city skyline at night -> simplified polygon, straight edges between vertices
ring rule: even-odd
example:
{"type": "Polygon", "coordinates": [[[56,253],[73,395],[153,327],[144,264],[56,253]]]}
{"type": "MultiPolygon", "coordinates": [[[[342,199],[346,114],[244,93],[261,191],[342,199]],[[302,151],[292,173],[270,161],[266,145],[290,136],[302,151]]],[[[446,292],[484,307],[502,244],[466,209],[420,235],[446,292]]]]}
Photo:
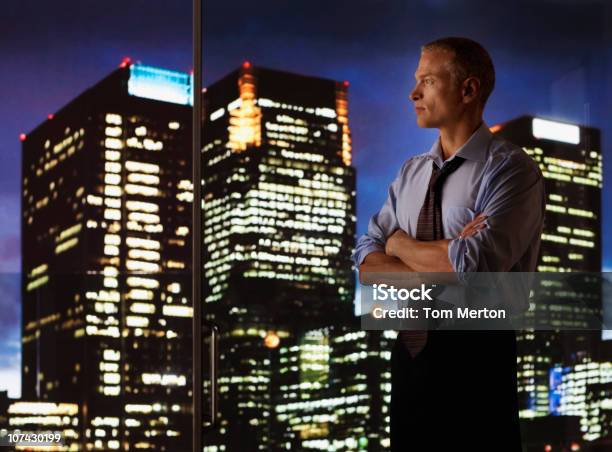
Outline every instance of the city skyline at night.
{"type": "MultiPolygon", "coordinates": [[[[414,2],[357,0],[349,7],[341,2],[326,3],[318,1],[282,5],[264,0],[257,5],[240,0],[231,5],[220,2],[205,2],[204,85],[220,80],[247,61],[255,67],[344,81],[350,85],[351,163],[356,172],[355,230],[358,236],[366,230],[368,219],[382,206],[388,185],[408,157],[428,150],[438,131],[417,128],[409,97],[421,44],[444,35],[461,35],[480,41],[490,52],[496,67],[497,83],[483,117],[489,126],[527,115],[556,122],[599,130],[603,189],[601,193],[601,231],[598,237],[586,236],[592,225],[571,227],[583,236],[566,235],[568,229],[552,232],[547,243],[557,247],[561,239],[596,243],[587,252],[601,255],[598,270],[612,271],[612,242],[606,233],[612,225],[611,192],[605,189],[612,175],[612,165],[607,165],[612,147],[612,128],[608,121],[612,99],[612,4],[601,1],[554,0],[519,3],[512,8],[474,0],[459,4],[445,0],[418,0],[414,2]]],[[[21,368],[30,358],[21,356],[21,302],[19,294],[22,262],[20,224],[20,209],[32,208],[21,202],[21,139],[28,139],[40,124],[60,117],[61,107],[122,65],[127,54],[142,67],[165,68],[188,79],[191,68],[191,11],[189,3],[170,6],[161,0],[149,2],[144,16],[142,3],[112,1],[87,6],[75,1],[63,1],[61,7],[26,3],[8,5],[1,24],[6,35],[0,46],[6,56],[0,82],[5,107],[0,114],[3,126],[0,136],[0,269],[4,274],[0,282],[0,391],[8,389],[10,397],[26,396],[21,384],[21,368]]],[[[279,328],[283,360],[313,359],[312,368],[318,367],[320,359],[336,358],[342,384],[352,382],[357,410],[376,409],[377,402],[363,399],[361,374],[351,375],[345,360],[357,359],[348,350],[347,342],[366,340],[378,351],[378,366],[385,363],[384,348],[393,341],[391,337],[354,338],[350,332],[311,329],[298,336],[279,328]]],[[[588,433],[593,438],[606,419],[585,411],[607,406],[609,387],[584,374],[590,367],[604,368],[598,361],[583,361],[553,368],[558,383],[546,385],[546,401],[540,400],[539,414],[549,409],[553,390],[559,399],[555,414],[575,414],[589,422],[588,433]],[[570,402],[575,381],[589,388],[575,405],[570,402]]],[[[283,404],[283,422],[294,422],[294,433],[307,424],[317,433],[306,439],[308,445],[322,445],[331,411],[327,407],[338,402],[327,389],[316,389],[316,383],[328,370],[308,373],[304,381],[290,371],[279,396],[292,394],[298,386],[308,383],[311,396],[321,403],[306,407],[295,400],[283,404]],[[317,419],[311,425],[308,415],[317,419]]],[[[267,331],[265,319],[232,340],[231,347],[240,346],[267,331]]],[[[567,260],[581,253],[573,249],[556,261],[553,255],[541,266],[568,267],[567,260]]],[[[30,282],[41,281],[43,267],[32,267],[30,282]]],[[[64,230],[65,247],[75,242],[68,223],[64,230]]],[[[187,100],[190,94],[180,89],[168,95],[187,100]]],[[[162,372],[150,372],[152,381],[163,380],[162,372]]],[[[139,256],[152,256],[156,249],[142,249],[139,256]]],[[[539,369],[547,374],[551,363],[547,362],[539,369]]],[[[71,417],[74,407],[61,406],[71,417]]],[[[389,384],[384,374],[376,384],[389,384]]],[[[347,421],[347,429],[360,429],[347,421]]]]}
{"type": "MultiPolygon", "coordinates": [[[[24,246],[24,271],[23,398],[9,406],[9,425],[36,429],[36,422],[52,423],[63,430],[69,442],[99,449],[163,447],[185,443],[189,431],[186,424],[187,353],[185,320],[191,308],[173,301],[188,302],[187,280],[174,272],[185,269],[190,232],[186,222],[191,193],[187,164],[190,79],[184,75],[123,60],[120,68],[73,100],[24,139],[23,236],[38,246],[24,246]],[[61,188],[75,194],[75,198],[56,195],[61,188]],[[57,413],[65,414],[66,423],[55,424],[57,413]],[[59,343],[70,353],[59,355],[59,343]]],[[[204,254],[215,256],[218,241],[229,237],[230,278],[218,278],[226,262],[207,267],[204,315],[221,325],[222,364],[219,377],[222,417],[219,437],[206,437],[207,449],[243,450],[255,443],[261,449],[274,444],[277,449],[334,447],[337,451],[354,444],[374,451],[388,443],[389,372],[379,372],[381,365],[388,365],[391,332],[361,332],[353,311],[354,284],[350,260],[354,238],[354,191],[346,83],[257,68],[247,64],[207,89],[205,96],[204,185],[204,254]],[[250,216],[251,220],[279,217],[281,221],[249,229],[242,214],[251,214],[252,206],[267,202],[267,216],[250,216]],[[238,207],[217,202],[226,198],[248,203],[238,207]],[[354,412],[374,417],[367,426],[354,412]],[[207,205],[219,210],[207,218],[207,205]],[[308,316],[296,316],[296,312],[308,308],[308,316]],[[266,268],[266,262],[279,263],[278,268],[266,268]],[[228,221],[219,228],[213,227],[219,219],[228,221]]]]}
{"type": "MultiPolygon", "coordinates": [[[[147,290],[157,279],[140,275],[124,278],[123,273],[129,270],[151,272],[162,270],[161,261],[169,271],[185,269],[176,265],[185,259],[190,227],[177,221],[180,216],[170,215],[176,236],[166,226],[158,227],[153,218],[160,210],[160,200],[140,198],[159,196],[159,175],[165,175],[167,181],[163,186],[176,187],[167,193],[164,209],[170,212],[178,208],[187,222],[186,206],[192,200],[186,151],[172,141],[172,134],[182,130],[182,146],[189,149],[188,126],[191,81],[187,75],[124,61],[121,68],[60,110],[24,139],[24,155],[32,156],[41,155],[39,160],[25,161],[24,181],[24,227],[36,226],[37,233],[27,243],[52,241],[55,255],[67,255],[81,248],[83,242],[90,248],[96,241],[76,225],[84,221],[83,215],[89,212],[86,224],[88,230],[101,228],[107,232],[98,237],[104,245],[100,250],[105,257],[96,265],[95,253],[85,253],[84,257],[91,255],[84,263],[94,264],[90,268],[77,265],[73,268],[47,259],[44,252],[37,251],[36,256],[24,254],[24,272],[28,277],[24,284],[26,294],[32,293],[44,299],[44,287],[59,287],[57,281],[50,281],[49,276],[60,268],[64,271],[95,270],[104,278],[97,282],[105,288],[100,292],[95,292],[96,284],[85,283],[89,288],[84,297],[98,300],[93,306],[99,314],[85,314],[86,324],[80,323],[84,333],[75,330],[75,341],[84,335],[114,337],[113,329],[119,331],[113,322],[114,303],[113,287],[131,285],[138,279],[137,287],[126,292],[126,308],[135,312],[125,318],[127,330],[133,327],[137,337],[146,331],[145,338],[149,338],[156,316],[148,316],[157,310],[155,290],[147,290]],[[58,166],[61,175],[68,170],[61,170],[76,156],[100,142],[102,147],[99,153],[104,156],[105,164],[98,170],[101,185],[74,186],[75,202],[70,198],[61,198],[54,194],[64,181],[62,177],[51,176],[58,166]],[[56,217],[65,223],[46,225],[56,216],[45,214],[50,209],[60,210],[64,208],[76,214],[77,224],[72,224],[69,213],[56,217]],[[135,105],[151,111],[153,116],[134,115],[134,107],[126,108],[125,99],[139,99],[135,105]],[[168,154],[163,165],[137,156],[160,155],[172,151],[180,153],[172,157],[168,154]],[[159,242],[155,252],[147,245],[154,243],[150,234],[163,233],[168,243],[159,242]],[[79,118],[86,118],[83,126],[64,127],[79,118]],[[183,85],[164,82],[169,79],[180,80],[183,76],[183,85]],[[103,99],[104,108],[96,107],[95,99],[103,99]],[[175,253],[170,250],[173,245],[182,248],[175,253]],[[182,117],[180,121],[170,118],[172,114],[182,117]],[[173,165],[167,166],[167,162],[179,163],[175,170],[173,165]],[[82,212],[78,209],[81,204],[88,207],[82,212]],[[123,210],[128,214],[126,219],[121,220],[123,210]],[[158,125],[160,115],[166,119],[158,125]],[[123,226],[127,229],[127,235],[121,232],[123,226]],[[131,295],[136,297],[129,307],[131,295]],[[102,220],[95,220],[95,211],[102,220]],[[122,251],[124,241],[128,252],[122,251]],[[150,292],[151,296],[144,298],[145,292],[150,292]],[[157,164],[158,171],[152,171],[157,164]],[[145,234],[139,238],[133,235],[145,234]]],[[[385,349],[395,335],[358,331],[358,325],[350,319],[352,309],[338,309],[338,325],[325,324],[323,311],[312,310],[308,321],[303,318],[297,323],[289,321],[291,310],[301,309],[298,305],[286,309],[289,315],[284,315],[270,304],[272,300],[258,301],[259,297],[247,284],[242,295],[235,289],[229,291],[216,272],[206,275],[206,279],[214,282],[224,289],[219,298],[212,297],[210,302],[223,300],[230,310],[223,315],[219,309],[210,309],[230,332],[222,342],[232,351],[225,359],[233,362],[221,376],[220,383],[224,393],[226,410],[248,397],[257,409],[249,410],[254,419],[265,418],[270,410],[276,410],[276,414],[267,430],[252,429],[263,432],[264,436],[254,435],[250,441],[260,441],[262,445],[270,441],[280,447],[288,444],[315,447],[343,447],[354,442],[365,448],[368,443],[375,449],[387,444],[388,421],[383,408],[389,401],[389,374],[375,371],[382,365],[388,364],[389,356],[385,349]],[[343,407],[345,403],[356,405],[350,409],[380,420],[368,431],[352,421],[343,407]],[[243,393],[241,386],[252,381],[250,375],[257,375],[260,389],[243,393]],[[238,378],[246,370],[235,364],[243,354],[252,364],[243,381],[238,378]],[[278,378],[278,371],[286,374],[279,380],[281,391],[268,395],[266,387],[278,378]],[[371,391],[361,382],[375,378],[380,382],[371,388],[380,387],[380,391],[371,391]],[[347,430],[330,429],[327,425],[332,418],[343,424],[347,430]],[[338,385],[347,385],[353,390],[339,398],[338,385]],[[295,372],[290,362],[298,363],[297,369],[313,369],[314,373],[295,372]],[[269,346],[274,335],[280,340],[281,347],[269,346]],[[380,364],[374,365],[364,357],[376,356],[380,364]],[[296,442],[300,427],[310,432],[306,435],[299,433],[302,442],[296,442]],[[362,358],[360,350],[365,343],[369,349],[362,358]],[[310,415],[321,421],[314,424],[308,421],[310,415]],[[326,380],[335,374],[333,387],[326,380]],[[239,318],[242,326],[235,330],[239,318]],[[266,347],[270,348],[269,352],[262,354],[266,347]],[[317,323],[325,328],[316,328],[317,323]]],[[[246,63],[240,68],[207,89],[205,95],[205,139],[203,143],[204,167],[217,164],[235,155],[236,161],[235,168],[205,172],[204,193],[216,193],[203,197],[212,207],[217,206],[216,200],[226,197],[250,199],[249,193],[268,199],[264,192],[273,193],[282,188],[282,197],[287,197],[287,182],[302,187],[312,177],[314,186],[300,189],[299,198],[285,202],[281,199],[266,207],[279,209],[275,215],[282,215],[285,210],[291,211],[302,205],[300,200],[313,196],[314,205],[328,204],[327,211],[335,206],[343,216],[331,215],[331,223],[324,220],[322,224],[333,224],[333,218],[342,218],[349,222],[355,220],[350,207],[352,202],[337,204],[340,194],[347,191],[347,200],[354,198],[354,180],[350,172],[346,178],[338,178],[338,185],[328,182],[350,168],[350,138],[344,137],[342,125],[346,124],[345,132],[349,133],[348,125],[339,115],[348,113],[348,106],[345,102],[347,84],[322,80],[318,86],[315,79],[282,72],[252,67],[250,63],[246,63]],[[306,95],[303,100],[285,98],[283,89],[291,90],[291,86],[302,86],[306,95]],[[224,178],[221,185],[215,185],[216,178],[224,174],[230,179],[237,178],[238,184],[230,185],[224,178]],[[272,173],[265,171],[269,163],[277,165],[272,173]],[[319,163],[318,155],[324,156],[325,164],[319,163]],[[325,170],[337,175],[323,177],[325,170]],[[221,125],[214,129],[210,124],[217,121],[221,125]],[[239,187],[252,187],[243,193],[239,187]],[[327,90],[327,97],[316,97],[327,90]],[[336,194],[327,200],[325,193],[336,194]],[[281,177],[275,183],[271,176],[281,177]],[[325,166],[334,161],[338,166],[325,166]],[[257,184],[247,183],[252,177],[257,184]],[[255,164],[247,164],[252,157],[255,164]],[[305,174],[293,174],[296,170],[305,174]],[[324,196],[318,202],[316,196],[324,196]],[[275,155],[276,146],[280,153],[275,155]]],[[[567,168],[572,170],[578,184],[599,188],[600,180],[601,162],[596,151],[599,141],[595,139],[597,131],[584,129],[580,135],[593,149],[585,149],[588,165],[582,168],[572,155],[554,155],[546,141],[529,141],[543,131],[536,133],[533,124],[543,119],[527,117],[491,127],[498,133],[505,133],[518,142],[541,164],[547,178],[557,185],[567,168]]],[[[41,361],[29,359],[24,366],[24,380],[27,390],[22,401],[12,405],[13,417],[27,426],[32,419],[27,410],[42,410],[41,401],[48,400],[64,403],[72,403],[70,388],[64,388],[51,378],[49,384],[42,381],[40,375],[53,374],[53,364],[41,373],[44,366],[28,373],[27,369],[41,361]],[[35,379],[29,378],[27,374],[39,376],[35,379]]],[[[298,287],[308,281],[317,282],[317,268],[325,268],[326,263],[318,257],[317,263],[304,260],[300,265],[312,265],[296,273],[286,268],[292,260],[288,257],[283,260],[269,259],[273,255],[281,256],[293,247],[272,246],[262,261],[247,252],[245,261],[255,265],[251,268],[241,266],[242,277],[270,279],[269,284],[277,279],[275,275],[310,274],[316,278],[299,280],[298,287]],[[262,268],[262,276],[255,272],[265,260],[285,262],[279,269],[262,268]]],[[[589,232],[591,240],[599,236],[599,210],[596,196],[586,196],[563,187],[555,189],[548,187],[549,201],[562,200],[564,205],[573,205],[580,210],[578,218],[585,218],[585,225],[579,222],[574,225],[580,240],[574,243],[578,251],[582,248],[593,249],[594,245],[581,239],[589,232]],[[583,201],[594,202],[594,212],[589,211],[583,201]],[[587,224],[592,216],[595,222],[587,224]],[[588,218],[585,212],[592,212],[588,218]]],[[[555,248],[559,242],[554,233],[571,234],[572,228],[567,231],[567,223],[562,216],[555,220],[548,219],[546,233],[550,233],[553,247],[542,246],[539,271],[550,271],[550,264],[555,256],[575,255],[555,248]]],[[[238,208],[227,206],[221,209],[214,218],[226,218],[232,220],[216,231],[232,231],[237,234],[249,233],[248,238],[254,231],[243,230],[248,225],[241,220],[242,214],[250,212],[250,207],[246,205],[238,208]]],[[[36,340],[47,325],[52,327],[56,314],[51,312],[44,315],[37,313],[33,323],[24,320],[25,341],[24,347],[29,347],[27,343],[41,344],[36,340]]],[[[101,431],[108,427],[108,447],[120,444],[116,433],[111,434],[116,422],[133,421],[136,415],[130,412],[132,417],[124,419],[125,415],[99,416],[89,420],[101,431]]],[[[228,438],[251,438],[252,433],[234,425],[225,425],[224,434],[213,440],[211,447],[244,447],[239,443],[228,442],[228,438]]],[[[145,386],[159,384],[185,386],[189,379],[187,375],[181,384],[174,370],[169,367],[165,369],[175,378],[171,381],[160,373],[133,374],[136,380],[141,378],[145,386]]],[[[302,231],[306,243],[317,234],[315,226],[324,216],[312,223],[305,222],[293,225],[285,220],[279,224],[302,231]]],[[[344,287],[343,291],[337,291],[325,304],[334,303],[332,297],[349,305],[353,298],[342,294],[352,294],[351,281],[347,280],[346,287],[335,283],[329,287],[344,287]]],[[[181,285],[186,286],[186,281],[166,281],[169,292],[161,295],[162,302],[171,303],[170,299],[181,292],[181,285]]],[[[343,250],[347,260],[353,245],[354,229],[348,228],[347,243],[332,251],[329,247],[331,258],[343,250]]],[[[602,423],[602,417],[592,415],[589,422],[595,426],[585,432],[585,437],[596,439],[602,423]]],[[[104,373],[117,374],[110,367],[115,363],[106,344],[102,381],[109,383],[104,373]]],[[[570,270],[593,270],[599,257],[597,253],[587,259],[578,259],[579,267],[570,270]]],[[[205,243],[214,244],[220,238],[212,227],[203,221],[205,243]]],[[[535,404],[533,413],[525,411],[523,417],[529,418],[549,414],[548,399],[540,408],[535,404]]],[[[308,298],[306,293],[291,295],[291,289],[285,288],[278,293],[284,304],[293,298],[300,299],[308,298]]],[[[113,388],[123,386],[114,382],[99,387],[105,396],[114,396],[113,388]]],[[[544,381],[553,365],[560,366],[563,361],[550,359],[542,369],[544,381]]],[[[85,364],[79,362],[70,364],[76,372],[71,381],[77,382],[85,364]]],[[[141,404],[128,403],[129,408],[153,405],[150,394],[146,400],[140,397],[141,404]]],[[[173,310],[172,306],[164,306],[163,315],[188,316],[173,310]]],[[[575,414],[575,410],[560,405],[557,414],[575,414]]],[[[123,344],[116,357],[122,362],[135,360],[121,357],[126,351],[123,344]]],[[[333,269],[340,265],[333,265],[320,275],[333,276],[333,269]]],[[[236,240],[239,251],[248,244],[248,240],[236,240]]],[[[563,394],[568,383],[562,383],[554,389],[563,394]]],[[[326,230],[326,234],[347,232],[342,228],[326,230]]],[[[89,157],[87,166],[81,161],[81,168],[89,167],[96,160],[89,157]]],[[[568,371],[563,371],[561,378],[576,378],[568,371]]],[[[75,441],[86,436],[83,431],[74,434],[75,441]]],[[[64,404],[75,420],[75,408],[64,404]]],[[[76,173],[72,173],[71,183],[79,185],[76,173]]],[[[606,381],[593,377],[589,383],[598,384],[606,381]]],[[[605,403],[605,396],[599,396],[593,403],[605,403]]],[[[523,373],[530,373],[531,365],[529,359],[523,373]]],[[[23,300],[28,306],[32,304],[28,294],[23,300]]],[[[223,268],[223,261],[208,269],[223,268]]],[[[574,366],[589,365],[589,361],[580,361],[574,366]]],[[[324,292],[315,289],[313,293],[319,298],[324,292]]],[[[56,356],[52,354],[34,352],[34,355],[56,356]]],[[[547,395],[549,388],[547,384],[541,392],[547,395]]],[[[559,214],[558,210],[547,209],[554,215],[559,214]]],[[[214,254],[214,246],[204,254],[214,254]]],[[[233,284],[241,284],[233,274],[233,284]]],[[[530,397],[539,398],[537,389],[530,397]]],[[[48,340],[41,343],[51,345],[54,340],[48,340]]],[[[50,407],[50,414],[60,408],[50,407]]],[[[167,324],[165,320],[159,320],[162,327],[167,324]]],[[[140,415],[146,417],[147,413],[139,410],[140,415]]],[[[234,258],[244,255],[231,253],[234,258]]],[[[81,297],[77,295],[74,299],[78,303],[81,297]]],[[[219,291],[208,291],[211,296],[219,291]]],[[[268,227],[273,227],[273,223],[267,222],[268,227]]],[[[312,247],[315,255],[321,255],[312,247]]],[[[78,352],[68,355],[79,356],[78,352]]],[[[260,240],[259,245],[267,245],[260,240]]]]}

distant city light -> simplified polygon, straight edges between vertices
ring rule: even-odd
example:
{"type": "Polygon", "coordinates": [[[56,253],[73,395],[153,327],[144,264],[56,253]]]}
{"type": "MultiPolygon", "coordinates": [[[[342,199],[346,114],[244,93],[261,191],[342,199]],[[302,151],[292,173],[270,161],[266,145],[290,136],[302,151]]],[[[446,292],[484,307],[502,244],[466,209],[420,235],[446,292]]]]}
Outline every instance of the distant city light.
{"type": "Polygon", "coordinates": [[[131,63],[131,58],[129,57],[124,57],[122,60],[122,61],[119,66],[120,68],[124,68],[130,65],[131,63]]]}
{"type": "Polygon", "coordinates": [[[25,133],[21,133],[19,136],[20,141],[22,141],[22,142],[26,140],[27,137],[25,133]]]}
{"type": "Polygon", "coordinates": [[[247,69],[251,67],[251,63],[248,61],[244,61],[242,66],[243,66],[244,69],[247,69]]]}
{"type": "Polygon", "coordinates": [[[48,120],[49,119],[50,120],[54,118],[54,114],[50,113],[47,115],[48,120]]]}
{"type": "Polygon", "coordinates": [[[128,83],[128,93],[133,96],[156,100],[184,105],[193,105],[193,78],[190,74],[137,64],[130,65],[130,77],[128,83]]]}
{"type": "Polygon", "coordinates": [[[542,139],[546,139],[563,142],[576,145],[580,143],[580,129],[577,125],[568,124],[537,118],[533,118],[532,123],[532,133],[535,138],[542,139]]]}
{"type": "Polygon", "coordinates": [[[30,414],[53,415],[74,415],[78,413],[78,405],[73,403],[62,403],[40,402],[16,402],[11,404],[7,412],[14,415],[17,414],[30,414]]]}
{"type": "Polygon", "coordinates": [[[273,332],[268,332],[264,339],[264,343],[266,347],[271,349],[276,348],[278,347],[280,343],[280,339],[278,335],[273,332]]]}

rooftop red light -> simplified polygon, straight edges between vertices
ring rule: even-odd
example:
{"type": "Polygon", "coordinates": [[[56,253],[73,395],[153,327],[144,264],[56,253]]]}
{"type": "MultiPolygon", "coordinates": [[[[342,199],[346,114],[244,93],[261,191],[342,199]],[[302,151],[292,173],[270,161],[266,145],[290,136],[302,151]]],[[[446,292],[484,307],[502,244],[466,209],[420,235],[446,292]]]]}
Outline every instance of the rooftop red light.
{"type": "Polygon", "coordinates": [[[50,120],[54,118],[54,114],[51,113],[47,115],[47,118],[50,120]]]}
{"type": "Polygon", "coordinates": [[[19,136],[20,141],[22,141],[22,142],[26,140],[27,137],[25,133],[21,133],[19,136]]]}
{"type": "Polygon", "coordinates": [[[130,65],[131,63],[132,62],[130,57],[124,57],[122,60],[121,64],[119,66],[120,68],[124,68],[130,65]]]}
{"type": "Polygon", "coordinates": [[[344,81],[343,83],[345,87],[348,87],[349,85],[349,81],[344,81]]]}
{"type": "Polygon", "coordinates": [[[248,61],[244,61],[242,66],[243,66],[244,69],[247,69],[251,67],[251,63],[248,61]]]}

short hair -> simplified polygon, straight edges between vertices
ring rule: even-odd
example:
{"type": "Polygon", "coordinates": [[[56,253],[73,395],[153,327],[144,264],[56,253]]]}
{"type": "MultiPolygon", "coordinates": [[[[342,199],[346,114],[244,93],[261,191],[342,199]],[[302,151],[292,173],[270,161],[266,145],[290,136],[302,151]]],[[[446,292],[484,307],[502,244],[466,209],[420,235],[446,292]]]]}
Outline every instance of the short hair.
{"type": "Polygon", "coordinates": [[[475,41],[467,38],[457,37],[445,37],[431,42],[422,46],[421,51],[440,50],[454,52],[454,59],[452,64],[451,73],[457,84],[461,84],[464,80],[471,76],[478,78],[480,82],[480,98],[483,108],[494,88],[495,84],[495,72],[493,63],[489,54],[482,45],[475,41]]]}

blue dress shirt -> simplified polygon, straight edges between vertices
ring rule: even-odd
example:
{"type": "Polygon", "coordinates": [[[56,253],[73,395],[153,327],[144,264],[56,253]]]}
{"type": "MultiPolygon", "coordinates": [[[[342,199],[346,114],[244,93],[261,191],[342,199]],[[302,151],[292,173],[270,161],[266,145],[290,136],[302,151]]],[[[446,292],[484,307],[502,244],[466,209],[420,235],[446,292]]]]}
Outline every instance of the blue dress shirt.
{"type": "MultiPolygon", "coordinates": [[[[521,148],[492,134],[484,122],[455,154],[467,160],[445,180],[442,191],[442,220],[445,239],[449,239],[448,256],[455,272],[532,272],[536,269],[545,208],[545,198],[543,176],[536,162],[521,148]],[[463,227],[481,212],[487,215],[487,227],[470,237],[458,238],[463,227]]],[[[380,211],[370,218],[367,233],[359,237],[352,258],[357,268],[368,254],[377,251],[384,252],[386,239],[397,229],[401,229],[412,237],[416,236],[417,221],[426,193],[432,170],[432,161],[440,168],[454,157],[444,162],[439,137],[428,152],[409,158],[403,165],[389,188],[387,198],[380,211]]]]}

